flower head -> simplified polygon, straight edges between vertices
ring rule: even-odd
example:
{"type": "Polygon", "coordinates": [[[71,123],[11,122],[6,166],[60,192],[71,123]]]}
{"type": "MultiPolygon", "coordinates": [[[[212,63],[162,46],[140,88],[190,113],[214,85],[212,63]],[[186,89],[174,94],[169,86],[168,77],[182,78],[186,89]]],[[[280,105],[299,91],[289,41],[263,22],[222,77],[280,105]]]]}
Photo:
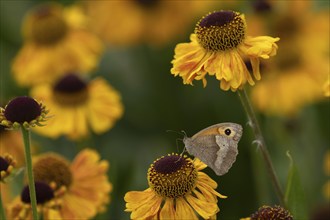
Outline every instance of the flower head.
{"type": "Polygon", "coordinates": [[[293,220],[293,216],[288,211],[281,207],[276,205],[276,206],[273,207],[269,206],[263,206],[261,207],[254,213],[248,218],[243,218],[246,220],[276,220],[280,219],[283,220],[293,220]]]}
{"type": "Polygon", "coordinates": [[[278,48],[276,42],[280,39],[266,36],[254,37],[246,36],[246,24],[244,15],[238,12],[224,10],[207,14],[196,24],[195,33],[190,36],[191,42],[178,44],[175,49],[174,61],[172,61],[173,67],[170,72],[176,76],[182,76],[184,84],[192,84],[193,80],[203,80],[204,87],[206,84],[206,74],[215,75],[220,82],[221,89],[235,91],[244,86],[247,82],[251,85],[254,85],[254,81],[242,59],[248,58],[252,66],[254,79],[259,80],[261,79],[259,68],[260,59],[267,59],[275,55],[278,48]]]}
{"type": "Polygon", "coordinates": [[[197,219],[196,213],[204,219],[214,218],[219,209],[217,205],[217,197],[227,198],[215,191],[217,184],[208,176],[199,170],[203,169],[207,166],[197,159],[193,161],[189,158],[175,154],[170,154],[157,159],[150,167],[147,174],[148,178],[149,188],[141,192],[137,191],[127,192],[124,198],[126,202],[126,211],[131,212],[131,219],[146,219],[150,218],[161,219],[197,219]]]}
{"type": "Polygon", "coordinates": [[[6,105],[4,109],[0,107],[0,124],[6,127],[11,128],[18,128],[22,126],[27,129],[31,127],[38,126],[42,126],[41,123],[46,121],[48,112],[43,104],[30,97],[26,96],[21,96],[13,99],[6,105]]]}
{"type": "Polygon", "coordinates": [[[15,58],[12,67],[12,71],[17,82],[22,86],[32,86],[39,83],[52,82],[69,71],[76,70],[83,74],[89,73],[96,67],[103,48],[101,41],[94,35],[86,30],[87,20],[81,9],[77,6],[65,8],[58,4],[54,3],[50,3],[40,5],[32,10],[27,14],[23,24],[24,45],[15,58]]]}
{"type": "Polygon", "coordinates": [[[12,156],[8,154],[7,154],[3,156],[0,156],[0,180],[1,182],[5,181],[5,178],[9,176],[12,172],[17,163],[16,160],[14,160],[12,156]]]}
{"type": "Polygon", "coordinates": [[[109,192],[113,188],[106,175],[109,165],[107,161],[101,160],[99,154],[93,150],[87,149],[80,152],[76,157],[72,163],[58,154],[52,153],[47,153],[34,158],[33,173],[37,182],[43,182],[49,184],[55,183],[55,190],[64,189],[61,199],[61,207],[59,210],[59,215],[64,219],[90,219],[105,208],[104,206],[109,202],[109,192]]]}
{"type": "Polygon", "coordinates": [[[90,130],[98,134],[102,133],[113,127],[115,123],[123,114],[123,107],[118,92],[111,87],[103,78],[97,78],[90,81],[87,81],[75,74],[67,74],[54,84],[45,84],[34,87],[31,91],[31,94],[44,102],[52,110],[52,114],[57,115],[47,123],[47,129],[36,128],[35,131],[41,134],[49,137],[56,138],[62,135],[66,135],[72,139],[76,139],[87,136],[90,132],[90,130]]]}
{"type": "MultiPolygon", "coordinates": [[[[38,212],[42,215],[43,219],[62,219],[59,213],[61,206],[62,201],[61,197],[65,191],[65,188],[60,188],[56,190],[56,184],[54,183],[49,184],[42,182],[36,181],[35,184],[37,204],[37,208],[38,212]]],[[[30,201],[29,187],[28,185],[23,188],[20,196],[14,199],[14,200],[10,205],[9,203],[7,214],[8,214],[8,218],[21,220],[28,219],[32,219],[32,215],[30,201]]]]}

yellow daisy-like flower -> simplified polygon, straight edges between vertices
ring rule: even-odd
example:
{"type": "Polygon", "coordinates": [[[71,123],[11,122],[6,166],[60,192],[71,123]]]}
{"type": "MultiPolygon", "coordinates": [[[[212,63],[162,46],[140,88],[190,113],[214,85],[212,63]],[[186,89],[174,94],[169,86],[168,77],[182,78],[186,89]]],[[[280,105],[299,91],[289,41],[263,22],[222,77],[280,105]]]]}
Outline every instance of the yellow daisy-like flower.
{"type": "MultiPolygon", "coordinates": [[[[323,98],[330,92],[329,81],[329,23],[328,25],[329,12],[325,10],[317,11],[313,12],[311,9],[313,1],[289,1],[284,3],[284,5],[288,4],[284,14],[279,15],[280,10],[276,11],[276,6],[269,16],[273,16],[271,30],[275,30],[282,39],[279,45],[284,52],[275,57],[271,65],[267,65],[268,70],[261,82],[252,89],[251,94],[252,100],[257,110],[269,115],[293,116],[297,114],[303,107],[325,99],[323,98]],[[299,4],[293,8],[292,4],[299,4]],[[291,9],[295,9],[294,14],[291,9]]],[[[259,17],[259,20],[264,22],[264,25],[268,24],[263,17],[259,17]]],[[[281,4],[277,2],[272,2],[275,4],[281,4]]]]}
{"type": "Polygon", "coordinates": [[[220,82],[220,88],[224,90],[230,90],[235,91],[244,86],[247,82],[251,85],[254,85],[254,81],[242,59],[248,58],[251,63],[254,77],[257,81],[261,79],[259,68],[260,59],[267,59],[276,54],[278,48],[276,43],[280,39],[266,36],[252,37],[246,35],[246,24],[244,15],[238,12],[230,11],[216,11],[205,16],[196,24],[195,33],[190,36],[191,42],[178,44],[175,49],[174,61],[172,61],[173,67],[171,70],[172,75],[183,77],[183,84],[192,84],[193,80],[203,80],[203,85],[206,86],[206,74],[215,75],[220,82]]]}
{"type": "MultiPolygon", "coordinates": [[[[60,203],[58,208],[52,210],[59,218],[43,218],[46,219],[91,219],[98,213],[104,210],[106,205],[109,201],[109,194],[112,190],[112,184],[109,182],[106,174],[108,170],[109,164],[106,160],[100,160],[100,156],[96,151],[89,149],[85,149],[78,154],[72,163],[71,163],[60,155],[53,153],[47,153],[34,158],[33,167],[34,176],[36,182],[40,182],[52,185],[55,182],[54,192],[55,191],[61,190],[60,203]]],[[[31,215],[30,210],[25,210],[27,215],[31,215]]],[[[13,209],[12,209],[11,213],[15,213],[13,209]]]]}
{"type": "MultiPolygon", "coordinates": [[[[64,219],[60,214],[59,210],[61,206],[61,197],[65,191],[65,187],[60,188],[56,190],[56,185],[54,182],[50,184],[45,183],[36,181],[35,184],[37,203],[37,209],[40,216],[42,216],[42,219],[48,220],[55,219],[59,220],[64,219]]],[[[15,198],[7,207],[7,213],[8,219],[22,220],[33,219],[30,202],[29,187],[25,186],[22,191],[20,196],[15,198]]]]}
{"type": "Polygon", "coordinates": [[[99,39],[85,28],[87,24],[82,10],[75,6],[69,8],[65,8],[55,3],[49,3],[38,7],[27,14],[23,25],[24,43],[23,47],[13,61],[12,71],[16,80],[20,86],[31,86],[39,83],[52,82],[62,75],[69,71],[78,71],[83,74],[89,73],[96,68],[100,56],[103,50],[103,45],[99,39]]]}
{"type": "Polygon", "coordinates": [[[46,121],[48,112],[43,104],[32,98],[27,96],[21,96],[13,99],[3,108],[0,107],[0,124],[4,126],[8,129],[17,129],[23,127],[26,129],[37,126],[42,126],[42,123],[46,121]]]}
{"type": "Polygon", "coordinates": [[[131,219],[198,219],[196,213],[204,219],[215,219],[219,209],[217,203],[217,197],[222,198],[227,198],[215,191],[217,183],[204,173],[200,171],[207,166],[198,159],[193,161],[189,158],[175,154],[169,154],[158,159],[151,165],[148,171],[148,178],[149,188],[143,191],[135,191],[127,192],[124,198],[126,202],[126,211],[131,213],[131,219]]]}
{"type": "Polygon", "coordinates": [[[90,130],[98,134],[103,133],[113,127],[115,123],[123,114],[123,107],[119,93],[110,86],[107,81],[101,78],[96,78],[88,82],[77,75],[73,74],[69,74],[61,78],[55,85],[47,84],[39,85],[31,89],[31,94],[35,97],[43,101],[51,110],[52,115],[55,115],[47,122],[47,129],[36,128],[35,131],[41,134],[49,137],[56,138],[62,135],[66,135],[72,139],[77,139],[88,135],[90,130]]]}
{"type": "Polygon", "coordinates": [[[154,45],[163,45],[178,36],[183,35],[193,20],[195,16],[200,16],[202,11],[211,4],[203,1],[187,1],[145,0],[132,0],[130,1],[87,1],[86,4],[87,13],[90,17],[91,29],[95,31],[101,38],[113,45],[127,45],[145,42],[154,45]]]}

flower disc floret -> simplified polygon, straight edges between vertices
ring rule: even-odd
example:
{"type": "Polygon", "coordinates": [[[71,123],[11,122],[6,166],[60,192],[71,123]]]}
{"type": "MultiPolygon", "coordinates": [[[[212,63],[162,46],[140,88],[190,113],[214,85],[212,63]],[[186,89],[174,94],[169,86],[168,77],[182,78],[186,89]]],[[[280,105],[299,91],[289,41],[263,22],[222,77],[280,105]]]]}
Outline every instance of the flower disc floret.
{"type": "Polygon", "coordinates": [[[36,158],[36,160],[33,165],[33,169],[34,177],[35,181],[39,181],[44,182],[49,184],[53,182],[55,182],[57,187],[59,187],[63,186],[68,187],[71,185],[72,179],[72,174],[70,168],[69,163],[66,159],[61,156],[54,153],[49,153],[43,155],[38,158],[36,158]]]}
{"type": "Polygon", "coordinates": [[[194,188],[197,177],[197,171],[194,166],[190,158],[180,156],[176,154],[171,155],[163,156],[155,161],[150,167],[148,171],[148,178],[149,186],[159,195],[166,198],[178,198],[183,196],[194,188]]]}
{"type": "Polygon", "coordinates": [[[240,13],[232,11],[219,11],[217,12],[210,13],[202,18],[197,24],[195,29],[195,33],[200,44],[204,49],[212,51],[224,51],[230,49],[235,48],[242,42],[245,37],[245,32],[246,26],[244,18],[240,13]]]}

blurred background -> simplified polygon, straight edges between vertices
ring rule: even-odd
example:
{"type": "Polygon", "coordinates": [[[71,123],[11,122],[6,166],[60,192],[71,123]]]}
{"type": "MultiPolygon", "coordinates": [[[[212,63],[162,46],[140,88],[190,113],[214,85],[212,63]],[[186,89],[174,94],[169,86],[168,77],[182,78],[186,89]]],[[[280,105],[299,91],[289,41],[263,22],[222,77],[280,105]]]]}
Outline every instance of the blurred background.
{"type": "MultiPolygon", "coordinates": [[[[321,206],[329,205],[330,172],[326,165],[326,156],[330,146],[330,104],[327,92],[329,80],[329,1],[323,1],[146,1],[55,1],[64,7],[78,6],[87,18],[84,28],[102,41],[103,49],[96,61],[95,67],[90,69],[88,78],[103,77],[121,96],[123,115],[115,121],[113,127],[101,133],[90,131],[89,136],[73,140],[65,135],[53,138],[32,131],[32,138],[36,154],[51,151],[59,153],[72,160],[79,151],[87,147],[97,150],[103,159],[110,162],[109,180],[113,185],[110,202],[105,212],[98,215],[94,219],[129,219],[129,213],[124,212],[125,204],[123,197],[127,191],[147,189],[148,185],[146,177],[149,166],[155,159],[172,152],[181,153],[184,146],[179,140],[183,136],[166,130],[180,131],[184,130],[189,137],[207,126],[222,122],[233,122],[241,124],[244,128],[243,136],[239,144],[239,153],[236,161],[230,171],[225,176],[218,177],[208,168],[204,169],[218,184],[217,191],[229,197],[224,200],[218,202],[221,211],[217,214],[219,219],[237,219],[248,216],[262,205],[274,205],[279,203],[276,197],[257,146],[251,143],[254,139],[251,129],[247,124],[247,118],[237,93],[220,90],[219,83],[215,78],[209,77],[207,86],[203,89],[202,82],[197,82],[192,86],[183,84],[181,78],[172,76],[170,72],[175,47],[178,43],[189,42],[189,36],[193,31],[197,21],[210,11],[229,9],[239,11],[245,14],[248,27],[248,34],[254,36],[266,35],[280,38],[278,55],[263,63],[261,69],[262,79],[253,87],[247,87],[259,119],[272,159],[283,189],[285,188],[290,161],[285,153],[289,151],[298,168],[307,203],[307,211],[311,217],[321,206]]],[[[22,85],[14,67],[15,60],[27,41],[22,32],[22,25],[27,12],[46,1],[36,0],[15,1],[0,0],[0,53],[1,95],[0,100],[2,107],[12,98],[16,96],[29,95],[33,85],[22,85]]],[[[13,181],[14,189],[11,195],[19,195],[21,184],[13,181]]],[[[21,66],[22,72],[29,66],[21,66]]],[[[7,146],[1,146],[2,153],[7,146]]],[[[38,65],[39,59],[32,61],[38,65]]]]}

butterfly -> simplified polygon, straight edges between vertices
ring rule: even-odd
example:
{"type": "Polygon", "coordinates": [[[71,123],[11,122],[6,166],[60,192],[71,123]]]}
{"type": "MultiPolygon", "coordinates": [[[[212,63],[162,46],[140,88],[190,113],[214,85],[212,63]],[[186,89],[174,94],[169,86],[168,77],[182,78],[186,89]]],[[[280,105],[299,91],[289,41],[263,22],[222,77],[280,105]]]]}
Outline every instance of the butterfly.
{"type": "Polygon", "coordinates": [[[186,136],[183,138],[183,142],[188,153],[198,158],[208,166],[219,176],[226,174],[231,167],[235,161],[238,153],[238,143],[243,133],[243,129],[241,125],[234,123],[228,122],[226,123],[221,123],[210,126],[200,131],[191,137],[186,136]]]}

